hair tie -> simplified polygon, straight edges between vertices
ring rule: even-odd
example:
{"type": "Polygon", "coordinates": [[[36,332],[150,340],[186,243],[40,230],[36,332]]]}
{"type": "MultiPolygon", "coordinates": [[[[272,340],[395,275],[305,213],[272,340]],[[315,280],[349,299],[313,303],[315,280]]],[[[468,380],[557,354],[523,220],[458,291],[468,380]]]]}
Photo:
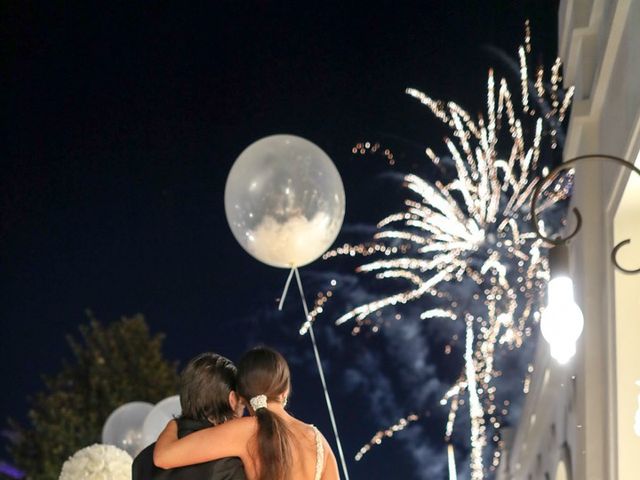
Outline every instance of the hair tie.
{"type": "Polygon", "coordinates": [[[267,396],[263,394],[254,397],[250,399],[250,404],[254,411],[257,411],[262,408],[267,408],[267,396]]]}

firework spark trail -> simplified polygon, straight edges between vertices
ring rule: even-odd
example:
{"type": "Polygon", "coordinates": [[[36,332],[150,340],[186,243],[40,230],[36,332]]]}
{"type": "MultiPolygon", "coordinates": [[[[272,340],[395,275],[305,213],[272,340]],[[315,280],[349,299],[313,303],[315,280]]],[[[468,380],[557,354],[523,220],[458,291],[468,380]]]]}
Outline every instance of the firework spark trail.
{"type": "Polygon", "coordinates": [[[484,477],[483,466],[483,459],[482,454],[485,442],[484,429],[484,411],[478,393],[476,364],[474,360],[474,347],[473,316],[467,316],[465,359],[465,371],[468,384],[467,389],[469,393],[471,428],[471,476],[472,480],[480,480],[484,477]]]}
{"type": "Polygon", "coordinates": [[[448,452],[448,464],[449,480],[457,480],[457,475],[455,459],[454,451],[453,447],[450,443],[447,448],[448,452]]]}
{"type": "MultiPolygon", "coordinates": [[[[451,137],[444,139],[450,158],[439,156],[427,147],[425,154],[450,180],[427,181],[413,174],[405,176],[405,187],[418,199],[406,199],[403,210],[389,215],[379,222],[372,244],[346,245],[326,253],[324,259],[340,256],[385,256],[359,266],[357,272],[374,274],[380,280],[407,281],[409,288],[354,308],[338,318],[336,324],[355,323],[353,333],[358,333],[371,315],[396,305],[430,298],[429,307],[420,314],[421,319],[441,318],[467,321],[463,374],[442,399],[443,405],[449,404],[449,415],[445,435],[448,442],[453,434],[457,413],[466,393],[469,398],[472,479],[484,477],[483,451],[487,444],[486,416],[493,430],[498,430],[500,423],[495,401],[496,388],[491,381],[502,373],[495,369],[494,356],[498,348],[519,349],[531,332],[530,321],[534,318],[547,275],[547,261],[539,251],[546,246],[531,232],[529,207],[532,191],[544,172],[539,165],[543,138],[549,138],[550,147],[554,148],[574,90],[561,90],[561,63],[559,59],[553,64],[549,81],[545,82],[543,67],[536,68],[534,82],[529,79],[528,57],[531,51],[529,26],[527,22],[525,44],[518,49],[521,119],[505,78],[496,82],[493,69],[488,74],[486,116],[480,115],[476,120],[459,105],[434,99],[417,89],[409,88],[405,92],[423,104],[452,131],[451,137]],[[476,291],[470,302],[485,313],[470,318],[452,298],[451,292],[465,279],[472,279],[476,291]]],[[[569,196],[572,176],[568,175],[557,180],[545,192],[539,203],[539,211],[546,211],[569,196]]],[[[374,446],[380,444],[397,425],[379,432],[358,452],[358,461],[374,446]]],[[[360,143],[353,149],[359,153],[382,149],[378,143],[360,143]]]]}
{"type": "Polygon", "coordinates": [[[364,445],[356,455],[354,460],[358,461],[375,445],[380,445],[384,437],[391,438],[396,433],[405,429],[409,424],[418,420],[419,416],[415,414],[411,414],[406,417],[400,419],[398,422],[384,430],[378,431],[372,438],[368,444],[364,445]]]}

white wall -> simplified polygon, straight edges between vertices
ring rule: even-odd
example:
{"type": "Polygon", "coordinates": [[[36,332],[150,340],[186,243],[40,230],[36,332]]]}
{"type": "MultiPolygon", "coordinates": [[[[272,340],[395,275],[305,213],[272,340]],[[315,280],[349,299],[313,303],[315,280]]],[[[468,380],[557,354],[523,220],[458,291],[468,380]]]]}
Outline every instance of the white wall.
{"type": "MultiPolygon", "coordinates": [[[[640,387],[636,383],[640,378],[640,275],[630,275],[617,271],[615,275],[616,353],[618,476],[618,480],[634,480],[638,478],[638,458],[640,454],[640,437],[634,431],[635,414],[638,408],[638,398],[640,387]]],[[[614,226],[615,243],[630,238],[632,243],[620,251],[619,260],[623,267],[629,269],[640,268],[640,175],[633,175],[629,179],[615,217],[614,226]]],[[[640,167],[640,155],[635,163],[640,167]]]]}

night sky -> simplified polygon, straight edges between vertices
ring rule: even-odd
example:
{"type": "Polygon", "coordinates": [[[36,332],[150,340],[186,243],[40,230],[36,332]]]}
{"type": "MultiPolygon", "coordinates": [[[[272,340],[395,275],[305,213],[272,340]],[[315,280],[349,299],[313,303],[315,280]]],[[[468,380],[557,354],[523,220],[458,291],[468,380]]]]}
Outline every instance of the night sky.
{"type": "MultiPolygon", "coordinates": [[[[3,115],[2,168],[0,172],[0,377],[3,381],[0,414],[24,419],[27,396],[41,388],[40,374],[55,372],[69,352],[63,336],[76,331],[89,307],[103,323],[138,312],[145,314],[153,331],[166,332],[165,356],[184,362],[201,351],[212,350],[236,359],[250,345],[263,341],[283,350],[292,363],[295,394],[291,409],[303,420],[317,424],[331,441],[331,432],[307,338],[296,336],[302,317],[298,299],[292,294],[284,313],[274,312],[287,273],[258,263],[237,245],[227,225],[223,205],[224,182],[234,160],[249,143],[269,134],[292,133],[311,139],[328,153],[342,174],[347,197],[345,232],[338,242],[370,229],[380,218],[399,209],[400,182],[385,177],[385,172],[421,172],[426,145],[443,152],[441,125],[427,109],[404,94],[405,87],[416,87],[437,98],[452,99],[474,113],[484,106],[487,69],[494,65],[510,72],[489,46],[513,56],[522,40],[524,20],[531,19],[535,59],[550,65],[556,54],[557,1],[415,2],[262,2],[206,2],[206,6],[157,1],[138,8],[127,2],[74,6],[48,2],[4,2],[2,27],[5,67],[2,77],[3,115]],[[392,146],[398,162],[390,167],[382,157],[353,156],[351,146],[366,139],[392,146]]],[[[411,388],[387,361],[370,357],[372,350],[394,352],[382,338],[352,337],[349,328],[334,328],[331,321],[357,300],[344,298],[322,318],[319,334],[348,460],[379,429],[408,411],[394,408],[360,388],[364,357],[389,379],[396,398],[411,388]]],[[[415,457],[438,458],[443,412],[434,404],[434,420],[371,452],[361,463],[350,460],[352,478],[428,478],[415,457]]],[[[310,297],[333,275],[349,277],[354,267],[346,262],[316,263],[302,270],[310,297]]],[[[442,371],[424,373],[445,382],[460,371],[461,361],[442,371]]]]}

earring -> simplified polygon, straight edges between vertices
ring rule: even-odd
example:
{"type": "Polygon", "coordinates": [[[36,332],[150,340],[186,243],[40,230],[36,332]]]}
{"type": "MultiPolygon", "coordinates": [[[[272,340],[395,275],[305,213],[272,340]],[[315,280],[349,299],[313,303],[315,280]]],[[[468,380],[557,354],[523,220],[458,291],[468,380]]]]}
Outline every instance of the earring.
{"type": "Polygon", "coordinates": [[[286,408],[288,401],[288,397],[285,397],[283,401],[283,408],[286,408]]]}

